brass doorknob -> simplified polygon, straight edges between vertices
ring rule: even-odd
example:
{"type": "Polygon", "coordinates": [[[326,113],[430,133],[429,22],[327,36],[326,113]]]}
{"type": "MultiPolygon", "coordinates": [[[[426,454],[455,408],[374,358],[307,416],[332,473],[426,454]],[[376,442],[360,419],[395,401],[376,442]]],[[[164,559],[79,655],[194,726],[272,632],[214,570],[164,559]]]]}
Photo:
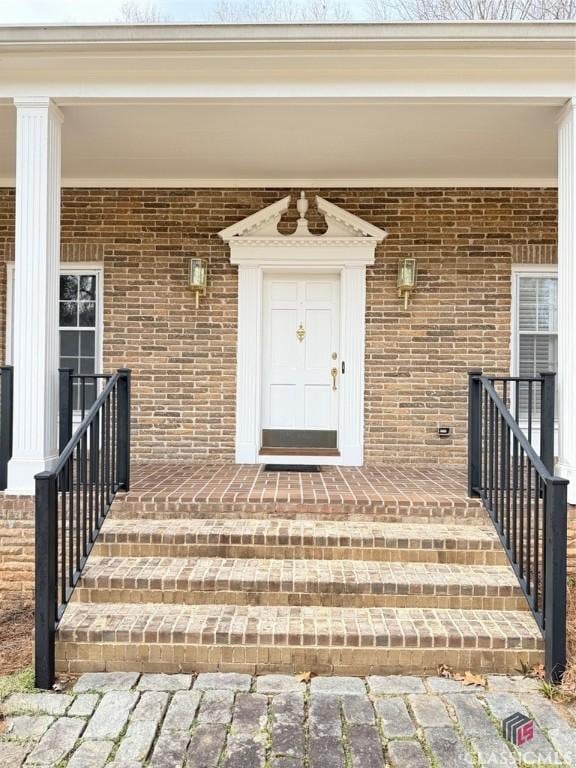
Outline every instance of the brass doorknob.
{"type": "Polygon", "coordinates": [[[332,386],[332,390],[335,391],[337,390],[336,382],[336,378],[338,373],[338,369],[334,366],[331,370],[331,374],[333,381],[332,386]]]}

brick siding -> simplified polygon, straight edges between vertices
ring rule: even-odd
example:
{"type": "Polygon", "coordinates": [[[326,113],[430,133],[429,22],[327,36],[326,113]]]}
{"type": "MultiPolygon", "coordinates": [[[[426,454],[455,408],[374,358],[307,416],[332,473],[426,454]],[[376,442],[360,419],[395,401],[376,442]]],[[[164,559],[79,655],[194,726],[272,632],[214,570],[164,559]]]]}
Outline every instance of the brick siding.
{"type": "MultiPolygon", "coordinates": [[[[509,369],[511,263],[550,263],[555,261],[557,197],[555,189],[333,189],[320,191],[325,198],[389,231],[389,238],[377,250],[376,263],[367,273],[365,441],[367,462],[464,463],[466,435],[466,370],[478,367],[497,373],[509,369]],[[418,285],[406,313],[395,289],[398,260],[406,256],[418,257],[418,285]],[[454,433],[448,438],[437,437],[437,426],[450,426],[454,433]]],[[[138,458],[186,460],[232,460],[234,448],[237,273],[229,261],[229,250],[219,239],[216,232],[282,197],[288,190],[64,189],[62,220],[62,260],[104,262],[104,370],[127,365],[134,370],[134,456],[138,458]],[[209,289],[196,311],[193,296],[186,287],[188,256],[201,255],[209,264],[209,289]]],[[[0,190],[0,259],[12,259],[14,191],[5,189],[0,190]]],[[[0,278],[0,350],[4,345],[5,270],[0,278]]],[[[294,212],[282,223],[286,232],[294,225],[294,212]]],[[[321,232],[322,223],[312,216],[315,228],[321,232]]]]}

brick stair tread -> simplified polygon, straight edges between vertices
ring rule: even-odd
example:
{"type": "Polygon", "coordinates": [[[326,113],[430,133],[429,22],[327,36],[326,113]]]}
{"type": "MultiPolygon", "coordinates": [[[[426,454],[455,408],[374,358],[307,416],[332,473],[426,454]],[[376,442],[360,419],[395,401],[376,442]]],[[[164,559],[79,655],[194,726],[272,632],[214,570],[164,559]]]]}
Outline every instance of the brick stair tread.
{"type": "Polygon", "coordinates": [[[58,643],[117,643],[231,645],[255,645],[337,647],[400,647],[421,648],[542,650],[542,637],[530,612],[419,608],[361,608],[206,605],[124,604],[89,604],[72,602],[67,608],[57,631],[58,643]]]}
{"type": "Polygon", "coordinates": [[[82,575],[81,587],[90,589],[220,591],[315,593],[419,594],[480,595],[503,596],[522,594],[514,573],[508,566],[484,566],[426,563],[404,563],[350,560],[300,560],[280,559],[200,557],[188,558],[156,557],[105,557],[91,556],[82,575]]]}
{"type": "Polygon", "coordinates": [[[415,524],[355,521],[351,522],[278,519],[223,519],[205,518],[189,519],[175,518],[128,520],[109,517],[101,532],[100,541],[108,543],[215,544],[244,545],[339,547],[352,547],[375,548],[392,547],[419,548],[424,542],[431,549],[480,549],[501,551],[501,544],[491,524],[483,526],[477,525],[415,524]]]}

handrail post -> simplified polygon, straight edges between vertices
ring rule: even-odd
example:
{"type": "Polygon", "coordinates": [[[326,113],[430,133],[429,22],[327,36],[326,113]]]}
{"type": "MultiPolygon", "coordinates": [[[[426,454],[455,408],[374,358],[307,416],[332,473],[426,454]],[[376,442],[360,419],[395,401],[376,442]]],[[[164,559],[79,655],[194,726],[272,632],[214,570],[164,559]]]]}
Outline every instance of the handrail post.
{"type": "Polygon", "coordinates": [[[129,491],[130,481],[130,409],[131,387],[131,373],[130,369],[119,369],[118,389],[117,416],[118,420],[116,437],[117,439],[117,482],[119,487],[126,491],[129,491]]]}
{"type": "Polygon", "coordinates": [[[555,411],[555,388],[556,374],[553,372],[542,372],[540,375],[542,382],[540,413],[540,457],[543,463],[551,474],[554,475],[554,453],[555,411]]]}
{"type": "Polygon", "coordinates": [[[12,456],[13,424],[13,366],[2,366],[0,370],[1,372],[0,385],[0,490],[5,490],[7,487],[7,473],[8,463],[12,456]]]}
{"type": "MultiPolygon", "coordinates": [[[[72,377],[74,372],[72,368],[59,368],[59,443],[58,448],[60,456],[72,437],[73,431],[73,381],[72,377]]],[[[66,467],[62,475],[62,489],[68,491],[71,489],[72,477],[68,467],[66,467]]]]}
{"type": "Polygon", "coordinates": [[[481,484],[481,444],[482,440],[481,427],[481,383],[480,378],[482,370],[473,370],[468,372],[468,496],[471,497],[480,495],[478,489],[481,484]]]}
{"type": "Polygon", "coordinates": [[[57,601],[57,476],[49,472],[44,472],[36,475],[35,520],[36,527],[35,546],[35,684],[37,688],[51,689],[55,675],[55,634],[57,611],[56,607],[57,601]]]}
{"type": "Polygon", "coordinates": [[[546,516],[545,553],[546,561],[544,592],[545,603],[544,612],[545,662],[546,677],[551,682],[560,682],[566,663],[566,620],[567,514],[567,489],[568,481],[562,478],[554,477],[546,485],[546,516]]]}

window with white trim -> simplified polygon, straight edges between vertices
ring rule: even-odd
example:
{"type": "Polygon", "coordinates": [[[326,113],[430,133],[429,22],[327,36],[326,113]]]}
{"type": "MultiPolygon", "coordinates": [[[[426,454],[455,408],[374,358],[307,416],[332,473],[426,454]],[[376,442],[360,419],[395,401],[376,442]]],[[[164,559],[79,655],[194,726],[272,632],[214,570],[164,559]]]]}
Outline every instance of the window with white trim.
{"type": "MultiPolygon", "coordinates": [[[[59,305],[60,367],[73,369],[75,374],[94,374],[98,372],[97,361],[97,332],[98,276],[97,272],[73,271],[60,272],[59,305]]],[[[96,381],[86,380],[82,396],[85,402],[80,403],[81,393],[78,382],[74,382],[74,409],[88,409],[96,398],[96,381]]]]}
{"type": "MultiPolygon", "coordinates": [[[[514,333],[513,346],[515,353],[513,362],[515,375],[522,377],[533,377],[544,371],[557,371],[558,355],[557,320],[558,289],[557,272],[550,269],[539,271],[524,271],[520,270],[516,271],[514,333]]],[[[519,414],[521,421],[527,417],[528,399],[528,388],[522,388],[519,403],[519,414]]]]}
{"type": "MultiPolygon", "coordinates": [[[[73,369],[76,374],[90,374],[99,373],[101,369],[101,333],[102,267],[96,264],[61,264],[59,283],[59,301],[58,312],[60,353],[59,358],[59,367],[73,369]]],[[[7,321],[7,360],[12,360],[13,329],[13,303],[15,272],[13,263],[8,268],[7,321]]],[[[85,399],[84,407],[88,409],[96,397],[97,389],[96,382],[86,381],[84,395],[85,399]]],[[[76,382],[74,392],[74,408],[80,410],[82,405],[79,385],[76,382]]]]}

